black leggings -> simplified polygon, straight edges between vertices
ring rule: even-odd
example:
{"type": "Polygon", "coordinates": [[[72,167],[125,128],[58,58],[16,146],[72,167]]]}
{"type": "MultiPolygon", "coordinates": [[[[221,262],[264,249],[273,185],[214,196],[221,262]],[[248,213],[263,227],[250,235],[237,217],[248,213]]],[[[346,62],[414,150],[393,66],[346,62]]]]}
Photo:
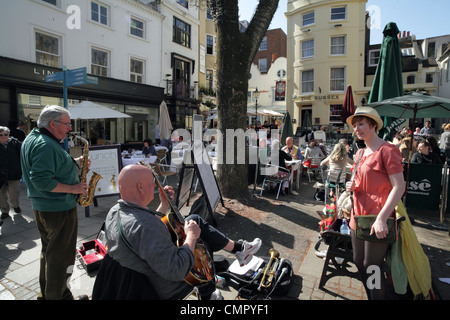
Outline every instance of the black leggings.
{"type": "Polygon", "coordinates": [[[351,230],[351,235],[353,251],[353,259],[359,272],[367,293],[369,300],[382,300],[386,298],[386,279],[382,268],[386,254],[390,245],[386,243],[371,242],[358,239],[355,234],[355,230],[351,230]]]}

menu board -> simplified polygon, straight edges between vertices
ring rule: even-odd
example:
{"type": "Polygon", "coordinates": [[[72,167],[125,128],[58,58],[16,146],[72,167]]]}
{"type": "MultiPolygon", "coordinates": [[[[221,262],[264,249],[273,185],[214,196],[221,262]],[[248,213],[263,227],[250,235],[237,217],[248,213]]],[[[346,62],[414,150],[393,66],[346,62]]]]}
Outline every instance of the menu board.
{"type": "Polygon", "coordinates": [[[94,196],[98,197],[115,195],[119,194],[118,179],[119,172],[122,168],[122,161],[120,153],[120,145],[108,145],[104,146],[91,146],[89,149],[89,156],[91,163],[87,177],[87,181],[88,183],[94,171],[95,172],[103,177],[98,182],[96,186],[94,196]]]}

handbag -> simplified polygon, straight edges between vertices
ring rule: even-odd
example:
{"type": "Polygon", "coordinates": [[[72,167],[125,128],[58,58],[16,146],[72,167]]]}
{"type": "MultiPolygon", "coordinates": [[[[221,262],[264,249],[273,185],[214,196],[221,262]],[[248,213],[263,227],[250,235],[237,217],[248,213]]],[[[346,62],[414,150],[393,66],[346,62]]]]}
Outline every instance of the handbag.
{"type": "Polygon", "coordinates": [[[389,217],[386,222],[388,229],[388,233],[385,238],[379,239],[374,232],[371,236],[371,228],[377,217],[377,215],[364,215],[360,216],[355,216],[355,234],[358,239],[367,241],[393,244],[397,239],[397,221],[393,217],[389,217]]]}

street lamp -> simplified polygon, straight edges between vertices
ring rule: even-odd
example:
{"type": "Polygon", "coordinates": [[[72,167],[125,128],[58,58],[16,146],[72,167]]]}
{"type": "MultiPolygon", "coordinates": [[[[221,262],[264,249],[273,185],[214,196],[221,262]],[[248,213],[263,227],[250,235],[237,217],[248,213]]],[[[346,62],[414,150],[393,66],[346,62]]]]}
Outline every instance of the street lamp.
{"type": "Polygon", "coordinates": [[[258,115],[257,110],[258,112],[258,100],[260,93],[258,90],[257,86],[253,94],[253,95],[255,99],[255,107],[256,113],[255,128],[257,128],[257,124],[258,120],[257,115],[258,115]]]}
{"type": "Polygon", "coordinates": [[[258,145],[259,147],[259,141],[257,124],[258,120],[257,115],[258,115],[257,111],[258,111],[258,100],[260,93],[258,90],[257,86],[255,90],[253,93],[254,99],[255,97],[255,102],[256,118],[255,125],[257,137],[256,146],[257,154],[256,152],[257,158],[257,159],[255,167],[255,173],[254,182],[253,193],[255,194],[257,179],[259,163],[259,150],[258,145]]]}

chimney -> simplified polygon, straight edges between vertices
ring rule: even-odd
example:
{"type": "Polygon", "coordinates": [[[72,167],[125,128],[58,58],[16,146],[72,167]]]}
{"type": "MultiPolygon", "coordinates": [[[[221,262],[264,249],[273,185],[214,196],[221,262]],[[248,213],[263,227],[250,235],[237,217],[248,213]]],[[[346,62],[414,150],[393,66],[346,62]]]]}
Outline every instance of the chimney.
{"type": "Polygon", "coordinates": [[[407,37],[410,37],[410,31],[407,32],[407,37]]]}

